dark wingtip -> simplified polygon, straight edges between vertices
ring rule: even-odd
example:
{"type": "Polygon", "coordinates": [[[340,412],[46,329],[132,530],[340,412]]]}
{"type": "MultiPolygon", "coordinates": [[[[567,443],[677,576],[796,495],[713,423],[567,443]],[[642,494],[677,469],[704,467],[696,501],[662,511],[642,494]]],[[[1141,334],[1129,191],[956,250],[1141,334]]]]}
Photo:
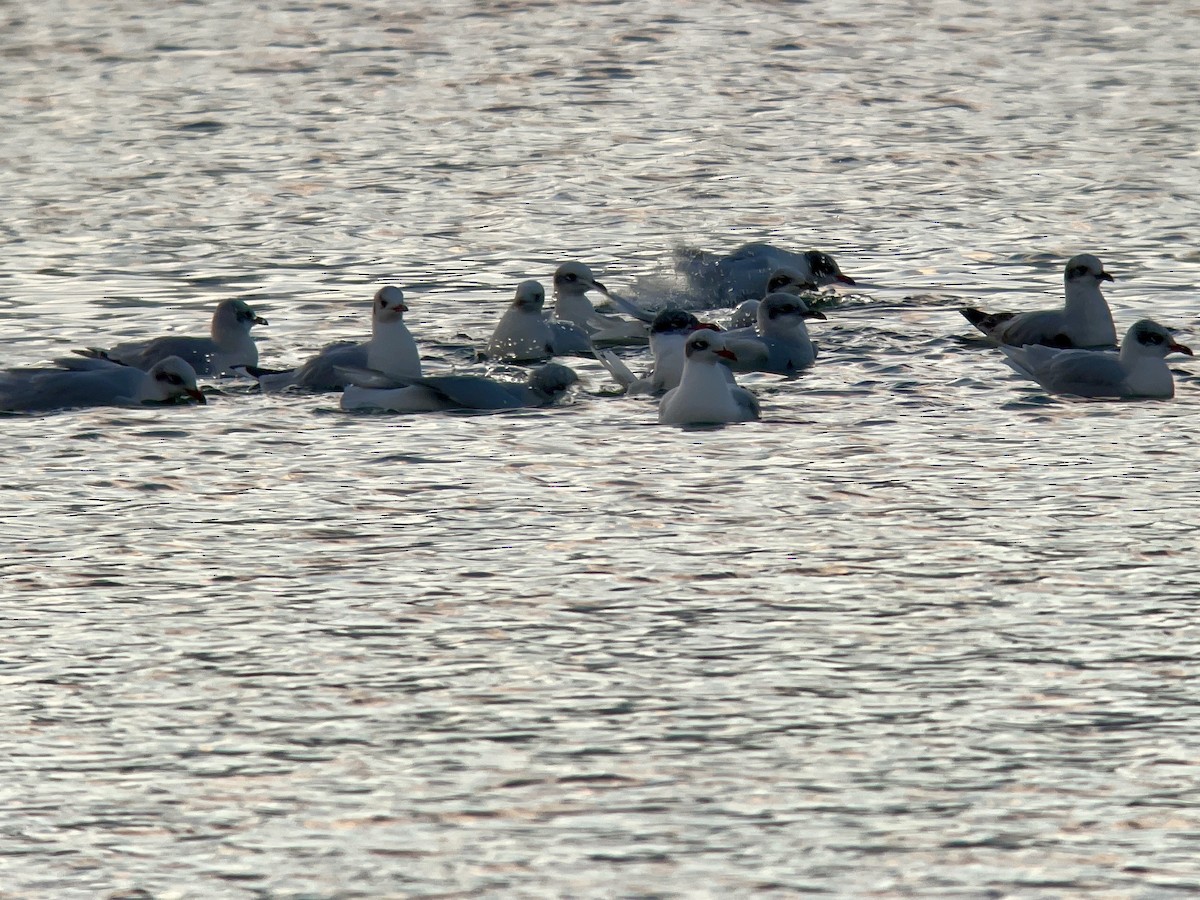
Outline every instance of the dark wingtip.
{"type": "Polygon", "coordinates": [[[989,318],[987,313],[975,308],[962,308],[958,311],[972,324],[977,326],[989,318]]]}

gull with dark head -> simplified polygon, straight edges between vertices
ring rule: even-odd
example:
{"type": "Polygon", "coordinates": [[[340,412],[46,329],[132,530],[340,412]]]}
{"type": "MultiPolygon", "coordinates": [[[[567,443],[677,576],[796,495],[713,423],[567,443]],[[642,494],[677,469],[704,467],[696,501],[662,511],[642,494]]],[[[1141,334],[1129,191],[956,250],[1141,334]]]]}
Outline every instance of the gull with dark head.
{"type": "Polygon", "coordinates": [[[1113,348],[1116,344],[1116,333],[1110,309],[1100,289],[1101,282],[1114,280],[1112,275],[1105,271],[1099,258],[1089,253],[1073,256],[1066,264],[1064,273],[1065,303],[1062,309],[1033,311],[1022,313],[986,313],[976,308],[963,308],[961,314],[981,332],[996,343],[1017,346],[1037,344],[1060,348],[1113,348]]]}
{"type": "Polygon", "coordinates": [[[822,251],[791,252],[760,241],[743,245],[726,256],[702,251],[686,251],[676,255],[676,269],[698,290],[715,294],[720,301],[731,305],[747,300],[760,299],[768,293],[768,282],[773,274],[780,270],[788,271],[799,282],[817,289],[834,284],[854,286],[854,279],[844,274],[833,257],[822,251]]]}
{"type": "Polygon", "coordinates": [[[1192,357],[1193,350],[1177,342],[1166,328],[1150,319],[1143,319],[1133,324],[1126,333],[1119,352],[1072,349],[1063,350],[1040,345],[1028,345],[1021,347],[1000,346],[1007,363],[1020,374],[1036,382],[1049,392],[1090,398],[1167,399],[1174,396],[1173,376],[1164,358],[1175,351],[1192,357]]]}
{"type": "Polygon", "coordinates": [[[726,346],[723,334],[707,329],[700,329],[689,335],[684,344],[685,363],[679,385],[665,394],[660,402],[658,420],[663,425],[711,425],[755,420],[762,417],[758,400],[753,394],[732,382],[724,363],[736,361],[736,355],[726,346]]]}
{"type": "Polygon", "coordinates": [[[219,303],[212,317],[209,337],[168,336],[142,341],[125,342],[106,350],[92,348],[79,352],[81,356],[108,359],[121,364],[147,370],[159,361],[171,356],[184,359],[199,376],[216,376],[233,374],[235,366],[258,364],[258,349],[250,330],[255,324],[266,325],[268,320],[258,315],[243,299],[227,299],[219,303]]]}
{"type": "Polygon", "coordinates": [[[806,319],[827,319],[821,311],[809,309],[804,300],[794,294],[778,292],[764,298],[757,311],[757,333],[746,330],[729,332],[726,336],[727,346],[737,355],[737,361],[729,363],[732,370],[740,372],[764,372],[792,376],[814,364],[818,352],[810,339],[805,323],[806,319]]]}
{"type": "Polygon", "coordinates": [[[196,372],[187,362],[177,357],[168,357],[154,363],[147,371],[101,359],[63,360],[68,369],[30,369],[0,373],[0,410],[39,412],[61,409],[103,406],[130,406],[168,402],[187,397],[201,404],[206,402],[197,385],[196,372]]]}
{"type": "Polygon", "coordinates": [[[635,376],[614,353],[607,350],[597,350],[596,357],[628,394],[646,393],[658,394],[678,386],[681,378],[685,359],[684,342],[693,331],[702,328],[716,329],[712,326],[704,325],[691,312],[673,307],[669,307],[658,312],[651,323],[649,342],[653,363],[651,370],[643,377],[635,376]]]}
{"type": "Polygon", "coordinates": [[[338,369],[342,367],[371,369],[391,376],[421,375],[421,364],[419,350],[411,333],[403,320],[403,315],[409,309],[401,289],[394,286],[385,286],[376,292],[372,301],[372,337],[364,342],[339,342],[328,345],[295,370],[270,370],[252,366],[238,367],[259,381],[263,391],[278,391],[293,387],[314,392],[343,390],[347,382],[338,369]]]}

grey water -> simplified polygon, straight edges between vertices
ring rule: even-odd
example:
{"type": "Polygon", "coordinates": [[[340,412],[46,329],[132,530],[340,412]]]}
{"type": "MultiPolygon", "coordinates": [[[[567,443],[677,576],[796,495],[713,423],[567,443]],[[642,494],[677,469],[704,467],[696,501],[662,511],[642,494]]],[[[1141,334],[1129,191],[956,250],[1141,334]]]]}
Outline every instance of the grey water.
{"type": "Polygon", "coordinates": [[[561,408],[490,415],[346,415],[332,396],[265,396],[221,382],[205,407],[84,410],[0,419],[0,896],[115,898],[861,896],[1176,897],[1200,890],[1197,449],[1198,369],[1179,361],[1174,401],[1115,403],[1048,398],[970,336],[958,306],[1025,309],[1057,303],[1067,256],[1093,251],[1118,280],[1105,287],[1119,329],[1149,315],[1197,341],[1200,11],[1186,2],[718,2],[152,3],[0,3],[0,326],[5,366],[37,364],[79,348],[169,332],[203,333],[215,302],[242,295],[271,320],[260,344],[264,365],[291,365],[328,341],[365,335],[371,294],[383,283],[403,286],[428,371],[468,369],[518,282],[580,258],[612,289],[642,297],[671,282],[671,253],[683,245],[726,251],[749,239],[830,252],[863,285],[812,327],[822,356],[803,378],[746,377],[765,409],[763,422],[697,431],[658,427],[653,400],[618,396],[596,361],[575,359],[582,388],[561,408]]]}

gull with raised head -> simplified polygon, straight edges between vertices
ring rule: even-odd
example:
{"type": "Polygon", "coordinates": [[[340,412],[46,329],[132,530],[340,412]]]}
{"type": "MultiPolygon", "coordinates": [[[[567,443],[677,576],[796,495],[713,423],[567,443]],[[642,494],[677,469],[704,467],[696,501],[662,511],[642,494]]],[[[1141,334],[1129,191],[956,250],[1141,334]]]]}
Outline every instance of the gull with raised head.
{"type": "Polygon", "coordinates": [[[729,377],[727,368],[721,363],[736,361],[736,355],[726,347],[723,334],[708,329],[700,329],[689,335],[684,344],[685,363],[679,385],[665,394],[660,402],[658,420],[663,425],[706,425],[750,421],[762,417],[758,400],[752,393],[736,385],[729,377]]]}
{"type": "Polygon", "coordinates": [[[489,411],[547,406],[559,400],[579,379],[574,371],[563,365],[550,363],[532,370],[524,383],[507,382],[477,375],[451,375],[393,379],[390,387],[385,379],[365,379],[367,385],[348,384],[342,396],[341,407],[345,410],[383,410],[399,412],[423,412],[461,410],[489,411]]]}
{"type": "Polygon", "coordinates": [[[963,308],[960,313],[981,332],[996,343],[1017,346],[1037,344],[1060,348],[1113,348],[1116,344],[1116,333],[1110,309],[1100,289],[1100,282],[1114,280],[1112,275],[1105,271],[1099,258],[1091,254],[1079,254],[1067,261],[1064,272],[1065,303],[1062,309],[1033,311],[1022,313],[986,313],[976,308],[963,308]]]}
{"type": "Polygon", "coordinates": [[[1193,356],[1191,348],[1176,342],[1167,328],[1149,319],[1141,319],[1128,329],[1119,352],[1076,349],[1059,349],[1034,344],[1021,347],[1000,346],[1007,363],[1020,374],[1034,381],[1051,393],[1074,395],[1087,398],[1166,399],[1174,396],[1174,379],[1164,357],[1173,352],[1193,356]]]}
{"type": "Polygon", "coordinates": [[[526,280],[517,286],[514,299],[496,327],[487,345],[486,356],[501,361],[521,363],[544,360],[555,355],[591,352],[591,342],[587,331],[573,322],[565,321],[547,321],[544,310],[545,292],[541,283],[535,280],[526,280]]]}
{"type": "Polygon", "coordinates": [[[596,279],[589,267],[580,262],[572,261],[560,265],[554,274],[554,318],[561,322],[574,324],[584,331],[593,342],[620,342],[645,339],[647,332],[646,324],[653,315],[639,309],[629,301],[611,294],[607,288],[596,279]],[[598,313],[587,295],[588,291],[595,291],[610,299],[620,308],[632,313],[636,309],[638,322],[598,313]]]}
{"type": "Polygon", "coordinates": [[[810,339],[805,323],[806,319],[827,319],[822,311],[809,309],[804,300],[794,294],[778,292],[764,298],[757,311],[757,330],[730,331],[726,336],[726,345],[738,358],[728,364],[736,372],[763,372],[792,376],[814,364],[818,352],[810,339]]]}
{"type": "Polygon", "coordinates": [[[403,314],[409,310],[401,288],[386,285],[376,292],[372,301],[372,337],[364,342],[339,342],[328,345],[298,368],[289,370],[269,370],[250,365],[238,367],[257,379],[264,391],[278,391],[293,387],[314,392],[342,390],[347,382],[338,370],[342,367],[371,369],[391,376],[412,376],[421,374],[420,354],[413,336],[403,320],[403,314]]]}
{"type": "Polygon", "coordinates": [[[187,362],[177,357],[168,357],[153,364],[147,371],[103,359],[63,360],[68,369],[54,368],[14,370],[0,373],[0,410],[37,412],[72,408],[106,406],[131,406],[172,401],[186,396],[202,404],[206,402],[197,385],[196,372],[187,362]]]}
{"type": "Polygon", "coordinates": [[[186,361],[199,376],[216,376],[233,374],[235,366],[258,364],[258,351],[256,343],[250,332],[254,324],[267,325],[267,320],[259,315],[242,299],[227,299],[219,303],[212,317],[209,337],[166,336],[143,341],[124,342],[106,350],[93,348],[77,351],[81,356],[106,359],[146,371],[163,359],[173,356],[186,361]]]}

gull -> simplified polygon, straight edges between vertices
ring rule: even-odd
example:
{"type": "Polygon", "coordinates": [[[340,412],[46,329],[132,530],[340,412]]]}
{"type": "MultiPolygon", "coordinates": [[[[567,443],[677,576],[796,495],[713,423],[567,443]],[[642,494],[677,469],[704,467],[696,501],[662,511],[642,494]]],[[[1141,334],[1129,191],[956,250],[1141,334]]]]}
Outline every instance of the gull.
{"type": "Polygon", "coordinates": [[[1007,363],[1020,374],[1036,382],[1049,392],[1092,398],[1171,398],[1174,394],[1173,376],[1164,359],[1169,353],[1177,352],[1192,356],[1193,350],[1176,342],[1167,329],[1150,319],[1141,319],[1130,327],[1118,352],[1077,349],[1057,349],[1035,344],[1020,347],[1000,346],[1007,363]]]}
{"type": "Polygon", "coordinates": [[[554,355],[591,352],[591,342],[587,331],[572,322],[564,321],[550,322],[544,315],[545,290],[537,280],[526,280],[517,285],[514,299],[496,327],[486,348],[486,355],[490,358],[508,362],[527,362],[543,360],[554,355]]]}
{"type": "Polygon", "coordinates": [[[594,341],[614,342],[645,339],[647,330],[644,323],[653,318],[652,314],[638,308],[629,301],[611,293],[593,274],[589,267],[580,262],[572,261],[560,265],[554,274],[554,318],[561,322],[575,324],[594,341]],[[598,313],[586,295],[591,290],[601,293],[627,312],[632,312],[639,321],[631,322],[621,318],[598,313]]]}
{"type": "Polygon", "coordinates": [[[372,303],[372,337],[366,342],[339,342],[328,345],[298,368],[289,370],[269,370],[250,365],[237,367],[257,379],[264,391],[273,392],[295,387],[313,391],[336,391],[345,387],[346,381],[338,371],[339,367],[371,369],[388,375],[405,376],[421,374],[420,356],[415,340],[403,320],[403,315],[408,309],[402,290],[394,286],[385,286],[375,293],[372,303]]]}
{"type": "Polygon", "coordinates": [[[26,369],[0,373],[0,409],[12,411],[45,411],[70,408],[102,406],[125,406],[167,402],[186,396],[202,404],[207,401],[197,387],[196,372],[187,362],[177,357],[168,357],[157,362],[146,371],[107,360],[97,359],[62,361],[69,369],[26,369]]]}
{"type": "Polygon", "coordinates": [[[342,396],[341,405],[342,410],[386,410],[400,412],[422,412],[456,410],[499,410],[546,406],[558,401],[579,378],[574,371],[563,365],[550,363],[532,370],[524,384],[499,381],[488,377],[471,375],[454,375],[400,378],[391,379],[392,387],[368,386],[387,383],[384,379],[365,379],[369,385],[348,384],[342,396]]]}
{"type": "Polygon", "coordinates": [[[1100,282],[1114,280],[1095,255],[1081,254],[1071,258],[1064,267],[1065,304],[1062,309],[1025,312],[1017,314],[1006,312],[988,314],[976,308],[963,308],[961,314],[981,332],[997,343],[1018,346],[1038,344],[1061,348],[1110,348],[1116,346],[1116,334],[1110,309],[1100,290],[1100,282]]]}
{"type": "Polygon", "coordinates": [[[816,249],[800,253],[780,249],[764,242],[754,242],[743,245],[727,256],[703,251],[682,251],[676,254],[676,269],[699,289],[715,293],[724,303],[735,304],[747,299],[760,299],[767,293],[767,283],[773,273],[781,269],[790,270],[803,282],[817,288],[836,283],[852,286],[855,280],[844,274],[832,256],[816,249]]]}
{"type": "Polygon", "coordinates": [[[210,337],[167,336],[144,341],[125,342],[106,350],[91,348],[77,352],[82,356],[107,359],[125,365],[147,370],[157,362],[170,356],[175,356],[184,360],[201,376],[213,376],[231,374],[235,365],[257,365],[259,351],[249,330],[256,324],[267,325],[267,320],[258,315],[243,299],[229,299],[220,302],[212,318],[210,337]]]}
{"type": "MultiPolygon", "coordinates": [[[[811,280],[792,269],[780,268],[771,273],[766,285],[766,294],[777,293],[789,293],[798,296],[804,292],[816,291],[819,287],[811,280]]],[[[730,319],[729,329],[753,328],[757,321],[757,312],[761,299],[749,299],[742,302],[735,310],[730,319]]]]}
{"type": "Polygon", "coordinates": [[[826,316],[819,310],[811,310],[801,297],[777,291],[764,298],[757,311],[757,333],[747,330],[726,333],[726,345],[736,354],[736,361],[730,362],[730,368],[738,372],[763,372],[793,376],[800,370],[812,366],[816,359],[817,351],[808,334],[804,320],[811,318],[825,320],[826,316]]]}
{"type": "Polygon", "coordinates": [[[736,355],[726,347],[723,335],[708,329],[694,331],[686,340],[684,346],[685,362],[680,384],[665,394],[660,402],[658,420],[663,425],[702,425],[749,421],[761,418],[760,405],[753,394],[731,382],[722,361],[736,361],[736,355]]]}
{"type": "Polygon", "coordinates": [[[685,360],[684,345],[686,338],[694,331],[703,328],[715,330],[714,326],[702,324],[693,314],[685,310],[672,307],[659,311],[651,324],[649,342],[653,360],[653,368],[643,377],[635,376],[619,357],[607,350],[597,350],[596,357],[628,394],[646,393],[658,394],[678,386],[682,375],[685,360]]]}

